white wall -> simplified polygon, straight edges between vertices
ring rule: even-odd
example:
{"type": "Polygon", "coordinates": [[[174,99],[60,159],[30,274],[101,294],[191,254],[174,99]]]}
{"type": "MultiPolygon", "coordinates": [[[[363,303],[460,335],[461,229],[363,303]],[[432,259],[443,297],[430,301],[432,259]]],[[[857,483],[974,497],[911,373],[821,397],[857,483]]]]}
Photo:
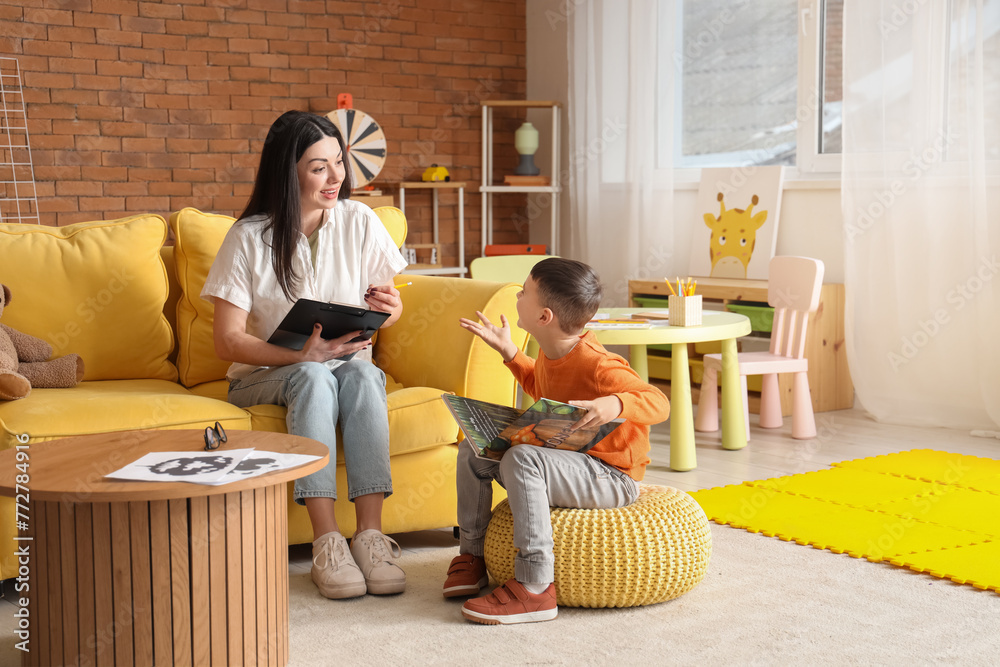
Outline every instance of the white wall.
{"type": "MultiPolygon", "coordinates": [[[[844,247],[839,184],[835,181],[789,181],[786,176],[775,253],[785,255],[803,255],[821,259],[825,265],[825,282],[834,283],[844,282],[844,247]]],[[[527,95],[529,99],[556,100],[563,104],[561,140],[561,165],[568,165],[568,102],[567,11],[573,11],[575,4],[566,0],[528,0],[526,12],[527,26],[527,95]]],[[[699,225],[702,217],[695,210],[697,183],[678,183],[676,187],[674,212],[678,219],[688,219],[699,225]]],[[[564,191],[561,196],[560,229],[561,246],[567,249],[573,226],[568,197],[568,183],[564,182],[564,191]]],[[[550,135],[547,119],[531,120],[539,128],[541,148],[536,156],[536,162],[545,174],[551,171],[547,140],[550,135]]],[[[530,231],[530,242],[547,244],[549,236],[549,215],[547,209],[536,215],[530,231]]],[[[678,248],[678,255],[686,251],[678,248]]]]}

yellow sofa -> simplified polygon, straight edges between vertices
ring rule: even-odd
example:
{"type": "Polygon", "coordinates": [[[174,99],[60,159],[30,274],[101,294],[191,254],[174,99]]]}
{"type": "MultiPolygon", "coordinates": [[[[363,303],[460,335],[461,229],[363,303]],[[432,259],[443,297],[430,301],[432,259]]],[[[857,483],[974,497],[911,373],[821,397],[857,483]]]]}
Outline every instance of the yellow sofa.
{"type": "MultiPolygon", "coordinates": [[[[226,402],[225,364],[215,356],[211,335],[213,307],[199,296],[207,271],[233,219],[185,208],[171,216],[169,227],[174,243],[165,245],[169,225],[158,215],[140,215],[113,221],[80,223],[60,228],[0,223],[0,282],[10,287],[13,299],[2,315],[4,324],[49,341],[58,355],[75,352],[83,357],[87,369],[83,381],[72,389],[35,389],[23,400],[0,402],[0,449],[10,448],[26,436],[29,444],[75,435],[138,429],[202,429],[218,421],[228,430],[246,429],[285,432],[284,408],[264,404],[244,410],[226,402]]],[[[458,318],[480,311],[497,322],[501,313],[516,323],[516,286],[459,278],[411,275],[412,285],[400,290],[405,312],[395,325],[379,332],[374,349],[377,364],[386,371],[394,493],[384,504],[383,528],[388,534],[456,525],[455,461],[460,432],[440,397],[444,391],[511,406],[515,398],[514,380],[496,353],[458,325],[458,318]]],[[[5,496],[0,501],[0,560],[0,579],[14,576],[14,502],[5,496]]],[[[304,508],[289,502],[289,544],[310,542],[313,534],[304,508]]],[[[355,531],[353,507],[343,501],[338,504],[338,520],[347,536],[355,531]]],[[[80,470],[80,486],[68,492],[86,492],[86,477],[111,471],[89,469],[84,463],[80,470]]],[[[342,457],[338,454],[338,489],[347,490],[342,457]]],[[[524,346],[527,334],[514,326],[515,343],[524,346]]]]}

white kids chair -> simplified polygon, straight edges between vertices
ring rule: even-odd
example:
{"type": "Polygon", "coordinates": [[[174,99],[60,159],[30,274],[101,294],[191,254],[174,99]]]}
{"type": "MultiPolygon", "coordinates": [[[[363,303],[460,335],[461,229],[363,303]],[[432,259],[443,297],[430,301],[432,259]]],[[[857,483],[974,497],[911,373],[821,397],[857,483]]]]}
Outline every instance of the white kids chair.
{"type": "MultiPolygon", "coordinates": [[[[747,399],[747,375],[763,375],[759,423],[762,428],[779,428],[783,422],[778,380],[778,373],[793,373],[792,438],[807,439],[817,436],[807,372],[809,363],[805,356],[805,342],[809,316],[818,306],[825,265],[819,260],[804,257],[778,256],[769,261],[768,302],[775,309],[769,352],[743,352],[738,354],[739,371],[743,396],[746,431],[749,440],[749,415],[747,399]]],[[[696,431],[709,432],[718,431],[718,373],[722,366],[721,354],[705,354],[704,359],[704,372],[695,424],[696,431]]]]}

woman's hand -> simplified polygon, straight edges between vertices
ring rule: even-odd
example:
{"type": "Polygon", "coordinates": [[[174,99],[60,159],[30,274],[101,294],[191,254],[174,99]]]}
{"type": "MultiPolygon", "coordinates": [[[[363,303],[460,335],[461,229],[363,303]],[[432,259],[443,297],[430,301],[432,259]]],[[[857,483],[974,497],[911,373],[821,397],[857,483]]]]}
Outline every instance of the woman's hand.
{"type": "Polygon", "coordinates": [[[459,322],[462,327],[478,336],[488,345],[500,353],[506,362],[512,361],[517,352],[517,348],[512,341],[509,323],[505,315],[501,314],[501,326],[494,325],[481,311],[476,311],[478,322],[464,318],[460,318],[459,322]]]}
{"type": "Polygon", "coordinates": [[[370,310],[390,313],[390,317],[382,324],[382,328],[390,326],[397,321],[402,313],[402,302],[399,296],[399,291],[391,284],[383,285],[369,285],[363,299],[370,310]]]}
{"type": "Polygon", "coordinates": [[[310,361],[323,362],[357,352],[368,347],[372,344],[370,340],[350,342],[362,333],[360,330],[348,333],[338,338],[328,339],[322,338],[322,326],[318,322],[314,327],[313,331],[301,350],[302,357],[301,361],[310,361]]]}
{"type": "Polygon", "coordinates": [[[387,284],[378,286],[369,284],[364,299],[369,309],[384,312],[393,313],[396,309],[401,307],[401,301],[399,297],[399,291],[392,285],[387,284]]]}
{"type": "Polygon", "coordinates": [[[623,407],[621,400],[616,395],[610,395],[591,400],[570,400],[568,404],[586,409],[587,413],[573,425],[572,429],[577,430],[583,428],[596,428],[615,419],[621,414],[623,407]]]}

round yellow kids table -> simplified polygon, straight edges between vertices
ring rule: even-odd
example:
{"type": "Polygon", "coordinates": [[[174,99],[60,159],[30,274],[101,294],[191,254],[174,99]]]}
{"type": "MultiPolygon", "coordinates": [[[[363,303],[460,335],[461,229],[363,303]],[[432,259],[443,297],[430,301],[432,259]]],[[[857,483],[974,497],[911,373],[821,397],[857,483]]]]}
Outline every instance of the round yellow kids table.
{"type": "MultiPolygon", "coordinates": [[[[744,448],[747,443],[741,387],[738,366],[736,338],[752,333],[750,321],[746,316],[735,313],[704,310],[701,326],[668,326],[665,320],[654,320],[652,326],[645,328],[589,328],[603,345],[628,345],[630,349],[630,365],[648,383],[647,344],[672,344],[671,363],[670,468],[676,471],[687,471],[696,468],[695,436],[687,343],[722,341],[722,370],[719,382],[721,387],[722,445],[724,449],[735,450],[744,448]]],[[[600,313],[607,313],[609,319],[624,319],[643,312],[663,312],[662,308],[602,308],[600,313]]]]}

